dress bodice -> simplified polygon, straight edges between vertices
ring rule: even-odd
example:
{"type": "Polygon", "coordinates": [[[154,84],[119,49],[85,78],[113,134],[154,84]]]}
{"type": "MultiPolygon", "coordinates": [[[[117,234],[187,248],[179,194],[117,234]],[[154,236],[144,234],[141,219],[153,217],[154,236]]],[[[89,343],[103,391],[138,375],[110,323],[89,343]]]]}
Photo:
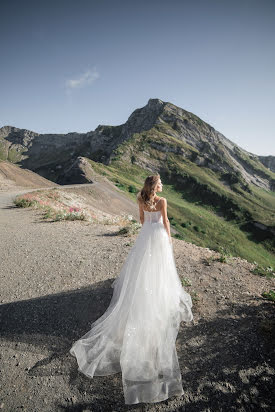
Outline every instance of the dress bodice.
{"type": "Polygon", "coordinates": [[[155,223],[163,223],[162,215],[160,210],[158,211],[148,211],[144,210],[144,222],[155,223]]]}

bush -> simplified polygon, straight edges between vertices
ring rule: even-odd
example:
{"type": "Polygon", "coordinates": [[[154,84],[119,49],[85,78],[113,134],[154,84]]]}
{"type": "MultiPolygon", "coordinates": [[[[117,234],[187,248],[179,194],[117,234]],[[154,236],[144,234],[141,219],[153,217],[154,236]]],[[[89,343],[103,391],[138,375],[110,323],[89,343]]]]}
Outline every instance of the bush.
{"type": "Polygon", "coordinates": [[[129,185],[128,190],[129,192],[133,193],[137,193],[137,190],[135,186],[131,185],[129,185]]]}
{"type": "Polygon", "coordinates": [[[193,304],[196,304],[200,299],[199,295],[196,291],[192,290],[191,292],[190,290],[190,294],[192,299],[193,304]]]}
{"type": "Polygon", "coordinates": [[[183,286],[191,286],[192,284],[192,283],[189,278],[184,277],[184,278],[181,279],[181,282],[183,286]]]}
{"type": "Polygon", "coordinates": [[[32,200],[24,198],[17,198],[14,200],[14,204],[18,207],[25,208],[33,206],[37,204],[37,202],[36,200],[32,200]]]}
{"type": "Polygon", "coordinates": [[[220,254],[220,256],[217,260],[222,263],[228,263],[228,258],[232,256],[231,255],[229,251],[224,247],[219,245],[217,249],[220,254]]]}
{"type": "Polygon", "coordinates": [[[123,227],[116,233],[119,235],[124,235],[129,236],[133,234],[136,234],[141,226],[143,226],[139,223],[135,222],[131,222],[130,224],[123,227]]]}
{"type": "Polygon", "coordinates": [[[265,299],[270,300],[274,302],[275,302],[275,291],[273,290],[269,290],[269,292],[263,292],[262,295],[265,299]]]}
{"type": "Polygon", "coordinates": [[[43,218],[44,219],[52,218],[52,216],[54,212],[55,211],[51,208],[50,207],[46,208],[44,213],[43,218]]]}
{"type": "Polygon", "coordinates": [[[183,235],[182,235],[178,233],[174,234],[172,236],[178,239],[183,240],[184,240],[184,239],[183,235]]]}
{"type": "Polygon", "coordinates": [[[57,212],[53,218],[54,221],[68,220],[72,221],[77,220],[85,220],[86,218],[84,214],[83,213],[75,212],[68,212],[70,213],[62,212],[57,212]]]}
{"type": "Polygon", "coordinates": [[[71,213],[67,213],[65,219],[68,220],[72,220],[70,221],[77,220],[85,220],[85,215],[83,213],[73,212],[69,212],[71,213]]]}
{"type": "Polygon", "coordinates": [[[259,276],[263,276],[269,278],[273,278],[275,277],[274,270],[271,266],[267,267],[266,267],[259,265],[255,262],[253,263],[256,263],[256,267],[255,268],[251,270],[251,273],[255,274],[259,276]]]}
{"type": "Polygon", "coordinates": [[[182,222],[181,225],[183,227],[187,227],[190,225],[186,222],[182,222]]]}
{"type": "Polygon", "coordinates": [[[115,185],[117,187],[120,189],[125,191],[126,189],[127,191],[127,187],[123,184],[119,182],[116,182],[115,185]]]}

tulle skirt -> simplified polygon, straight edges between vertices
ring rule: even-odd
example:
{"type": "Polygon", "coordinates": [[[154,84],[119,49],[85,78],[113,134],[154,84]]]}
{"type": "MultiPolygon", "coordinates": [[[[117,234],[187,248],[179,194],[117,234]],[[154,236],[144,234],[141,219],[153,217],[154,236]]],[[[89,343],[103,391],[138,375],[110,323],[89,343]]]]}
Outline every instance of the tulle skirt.
{"type": "Polygon", "coordinates": [[[161,222],[153,223],[145,222],[140,230],[135,243],[126,258],[119,275],[112,284],[113,290],[113,295],[109,306],[103,315],[94,322],[88,332],[72,345],[69,353],[77,358],[78,369],[89,377],[107,375],[122,372],[122,380],[125,404],[134,404],[142,402],[158,402],[166,399],[172,395],[183,395],[182,380],[175,344],[181,320],[188,322],[193,320],[191,296],[183,288],[176,269],[172,246],[164,226],[161,222]]]}

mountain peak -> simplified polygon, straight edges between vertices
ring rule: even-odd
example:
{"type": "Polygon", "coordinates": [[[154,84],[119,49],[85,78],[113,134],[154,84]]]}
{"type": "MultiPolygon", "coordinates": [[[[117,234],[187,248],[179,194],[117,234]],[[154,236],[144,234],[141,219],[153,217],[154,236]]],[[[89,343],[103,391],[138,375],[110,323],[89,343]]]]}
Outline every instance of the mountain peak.
{"type": "Polygon", "coordinates": [[[164,102],[160,99],[156,98],[150,98],[148,101],[147,105],[152,106],[159,105],[157,106],[161,105],[163,105],[166,103],[164,102]]]}

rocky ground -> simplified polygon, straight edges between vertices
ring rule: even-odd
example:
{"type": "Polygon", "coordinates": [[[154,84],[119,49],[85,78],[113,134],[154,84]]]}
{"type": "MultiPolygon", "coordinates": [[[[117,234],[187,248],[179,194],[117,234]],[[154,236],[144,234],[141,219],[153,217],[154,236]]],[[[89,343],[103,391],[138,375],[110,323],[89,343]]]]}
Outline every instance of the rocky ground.
{"type": "Polygon", "coordinates": [[[273,395],[275,371],[274,354],[274,303],[264,299],[260,294],[274,287],[274,280],[250,274],[252,264],[238,258],[233,258],[227,263],[211,260],[219,256],[216,252],[173,238],[174,254],[179,275],[186,284],[185,288],[193,298],[194,322],[181,324],[177,342],[177,348],[185,394],[156,404],[125,405],[120,374],[90,379],[78,372],[76,360],[68,353],[72,343],[87,331],[90,324],[106,311],[112,295],[111,283],[118,275],[124,261],[137,235],[130,237],[117,236],[118,226],[88,223],[84,221],[69,221],[51,222],[43,221],[39,210],[14,208],[12,201],[16,194],[23,193],[26,189],[13,186],[8,189],[4,187],[0,193],[1,260],[0,273],[1,282],[0,301],[1,339],[0,343],[1,377],[0,409],[7,411],[49,412],[56,411],[197,411],[270,411],[274,405],[273,395]]]}

